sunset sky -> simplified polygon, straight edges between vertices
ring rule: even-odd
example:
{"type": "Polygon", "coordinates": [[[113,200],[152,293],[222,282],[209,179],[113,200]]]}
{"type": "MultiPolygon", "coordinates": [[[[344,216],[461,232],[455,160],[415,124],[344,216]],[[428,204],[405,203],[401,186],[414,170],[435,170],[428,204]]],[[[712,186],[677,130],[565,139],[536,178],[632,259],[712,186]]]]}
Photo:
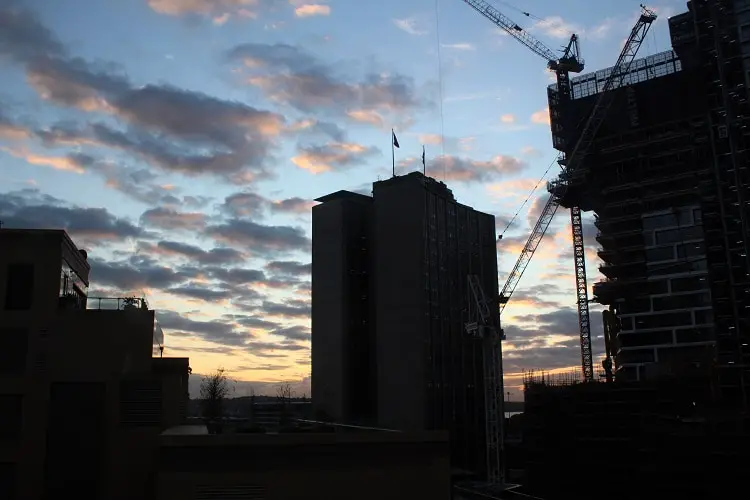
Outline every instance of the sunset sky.
{"type": "MultiPolygon", "coordinates": [[[[555,157],[548,125],[546,87],[553,79],[542,60],[459,0],[3,0],[0,4],[0,61],[4,81],[0,90],[0,218],[7,227],[67,228],[76,243],[90,252],[92,296],[146,295],[166,334],[165,355],[190,357],[194,375],[224,366],[237,381],[237,394],[271,392],[277,381],[291,381],[298,394],[309,393],[310,357],[310,248],[312,199],[342,188],[368,193],[372,182],[391,175],[390,129],[394,127],[401,146],[396,152],[397,174],[420,168],[419,157],[425,145],[428,174],[447,183],[460,202],[496,215],[500,234],[555,157]]],[[[561,369],[581,365],[568,212],[561,209],[503,316],[506,382],[516,392],[522,369],[561,369]]],[[[611,66],[637,17],[640,0],[516,0],[515,5],[494,1],[494,5],[554,50],[565,44],[572,31],[579,34],[588,71],[611,66]]],[[[497,246],[501,285],[513,265],[546,197],[542,184],[497,246]]],[[[685,0],[660,0],[651,6],[660,16],[638,54],[644,56],[669,49],[667,17],[685,10],[685,0]]],[[[590,285],[598,280],[595,229],[588,213],[585,228],[590,285]]],[[[592,307],[595,352],[602,352],[600,308],[592,307]]]]}

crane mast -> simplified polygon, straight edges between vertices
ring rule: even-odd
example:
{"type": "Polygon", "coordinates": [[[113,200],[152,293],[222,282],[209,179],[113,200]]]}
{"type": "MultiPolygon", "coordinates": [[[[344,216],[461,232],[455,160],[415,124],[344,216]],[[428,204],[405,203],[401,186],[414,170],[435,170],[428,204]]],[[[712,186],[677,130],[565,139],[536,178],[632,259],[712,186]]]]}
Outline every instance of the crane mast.
{"type": "Polygon", "coordinates": [[[503,401],[503,375],[501,363],[502,357],[501,341],[499,327],[492,318],[488,301],[477,275],[468,275],[469,303],[469,318],[470,322],[466,324],[466,330],[469,335],[479,338],[482,343],[484,384],[485,395],[486,455],[487,479],[490,484],[497,485],[504,483],[504,437],[503,426],[504,420],[503,401]]]}

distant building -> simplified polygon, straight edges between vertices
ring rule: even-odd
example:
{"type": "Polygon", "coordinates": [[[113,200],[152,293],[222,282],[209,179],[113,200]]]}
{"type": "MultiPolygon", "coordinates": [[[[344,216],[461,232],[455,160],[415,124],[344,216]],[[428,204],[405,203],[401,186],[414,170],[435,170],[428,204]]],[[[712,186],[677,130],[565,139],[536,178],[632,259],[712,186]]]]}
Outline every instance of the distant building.
{"type": "Polygon", "coordinates": [[[154,313],[143,299],[88,298],[89,266],[86,253],[78,249],[64,231],[0,229],[0,499],[29,499],[74,497],[107,499],[148,498],[154,487],[154,456],[160,431],[183,422],[187,404],[188,358],[154,358],[154,313]]]}
{"type": "Polygon", "coordinates": [[[481,345],[465,333],[469,297],[467,275],[477,274],[488,298],[498,296],[495,218],[458,203],[446,185],[416,172],[374,183],[372,197],[341,190],[318,199],[321,203],[313,208],[312,359],[313,404],[317,412],[343,423],[374,423],[380,427],[408,430],[450,430],[453,465],[480,474],[484,469],[485,439],[484,384],[481,345]]]}

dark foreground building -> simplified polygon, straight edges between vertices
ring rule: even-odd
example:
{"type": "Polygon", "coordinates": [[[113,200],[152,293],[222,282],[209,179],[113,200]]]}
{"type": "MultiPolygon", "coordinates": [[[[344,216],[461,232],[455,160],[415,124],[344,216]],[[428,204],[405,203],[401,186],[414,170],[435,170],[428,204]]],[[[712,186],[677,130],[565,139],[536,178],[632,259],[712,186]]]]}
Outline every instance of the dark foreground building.
{"type": "Polygon", "coordinates": [[[487,297],[498,295],[495,218],[458,203],[446,185],[416,172],[374,183],[372,197],[341,190],[316,200],[322,203],[313,208],[312,361],[312,387],[317,415],[345,423],[359,423],[404,430],[450,430],[453,465],[459,468],[482,474],[485,460],[484,388],[481,344],[464,333],[470,297],[467,282],[468,274],[477,274],[487,297]]]}
{"type": "Polygon", "coordinates": [[[155,330],[154,313],[143,299],[93,298],[88,295],[90,265],[85,251],[78,249],[64,231],[0,229],[0,499],[32,500],[58,498],[114,499],[151,498],[155,488],[155,456],[161,431],[184,421],[188,394],[188,358],[154,358],[154,346],[164,342],[159,329],[155,330]]]}
{"type": "MultiPolygon", "coordinates": [[[[594,285],[594,299],[618,312],[621,327],[614,346],[617,380],[644,380],[683,370],[685,365],[707,369],[715,365],[719,390],[728,405],[747,406],[750,386],[750,268],[748,264],[750,179],[747,153],[750,116],[748,77],[750,70],[750,2],[735,0],[696,0],[688,3],[689,11],[669,19],[673,50],[635,61],[623,87],[615,90],[613,105],[563,204],[576,204],[584,210],[596,212],[601,270],[607,279],[594,285]]],[[[572,79],[573,100],[565,110],[554,109],[556,88],[550,88],[551,115],[566,117],[561,130],[574,130],[591,108],[610,68],[572,79]]],[[[574,145],[574,134],[555,139],[555,145],[574,145]]]]}

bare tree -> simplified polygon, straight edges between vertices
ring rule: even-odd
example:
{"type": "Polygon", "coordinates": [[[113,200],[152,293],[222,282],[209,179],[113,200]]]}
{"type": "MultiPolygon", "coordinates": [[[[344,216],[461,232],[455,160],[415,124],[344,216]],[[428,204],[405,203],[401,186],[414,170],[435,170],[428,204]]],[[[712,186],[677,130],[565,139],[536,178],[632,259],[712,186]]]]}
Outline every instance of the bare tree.
{"type": "Polygon", "coordinates": [[[276,394],[277,400],[281,403],[286,404],[293,396],[293,391],[290,383],[286,382],[282,382],[277,386],[276,390],[276,394]]]}
{"type": "Polygon", "coordinates": [[[281,407],[280,418],[279,424],[282,428],[289,425],[289,403],[294,394],[290,383],[286,382],[281,382],[276,389],[276,397],[281,407]]]}
{"type": "Polygon", "coordinates": [[[226,374],[225,368],[218,368],[216,371],[202,378],[200,389],[200,395],[202,402],[203,418],[209,421],[215,421],[223,416],[223,403],[234,389],[232,382],[226,374]]]}

